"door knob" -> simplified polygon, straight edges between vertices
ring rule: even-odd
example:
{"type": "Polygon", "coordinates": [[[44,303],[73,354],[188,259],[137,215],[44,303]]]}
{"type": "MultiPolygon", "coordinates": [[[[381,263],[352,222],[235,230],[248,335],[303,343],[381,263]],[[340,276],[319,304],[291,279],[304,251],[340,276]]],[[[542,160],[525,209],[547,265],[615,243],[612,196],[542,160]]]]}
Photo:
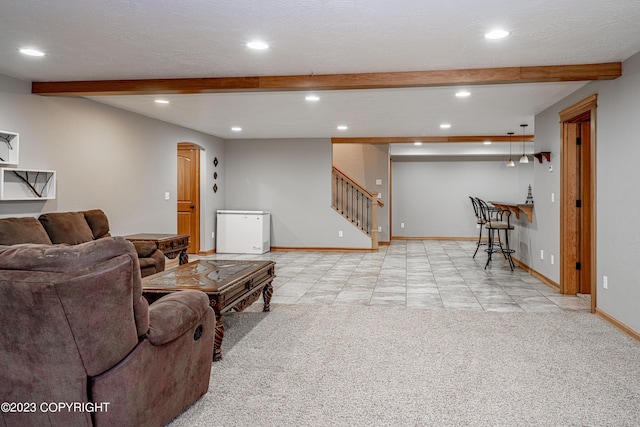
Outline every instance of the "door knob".
{"type": "Polygon", "coordinates": [[[195,206],[194,205],[190,205],[190,207],[192,210],[195,206]]]}

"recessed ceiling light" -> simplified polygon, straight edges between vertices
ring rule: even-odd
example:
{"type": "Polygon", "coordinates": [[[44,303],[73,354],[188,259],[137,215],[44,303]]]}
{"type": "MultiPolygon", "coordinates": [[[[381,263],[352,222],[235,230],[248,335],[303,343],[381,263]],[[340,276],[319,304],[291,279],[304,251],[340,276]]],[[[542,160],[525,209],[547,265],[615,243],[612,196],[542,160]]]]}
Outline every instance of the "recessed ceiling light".
{"type": "Polygon", "coordinates": [[[344,125],[339,125],[338,124],[337,129],[343,131],[348,129],[348,126],[344,125]]]}
{"type": "Polygon", "coordinates": [[[25,55],[37,57],[41,57],[45,56],[45,53],[39,50],[31,48],[22,48],[18,50],[25,55]]]}
{"type": "Polygon", "coordinates": [[[242,131],[242,128],[237,126],[233,126],[235,127],[231,127],[231,130],[235,132],[239,132],[242,131]]]}
{"type": "Polygon", "coordinates": [[[443,129],[447,129],[451,128],[451,124],[445,123],[441,124],[440,123],[440,128],[443,129]]]}
{"type": "Polygon", "coordinates": [[[483,144],[486,145],[491,145],[492,143],[492,141],[484,141],[483,144]]]}
{"type": "Polygon", "coordinates": [[[267,43],[260,41],[253,41],[248,43],[247,42],[247,47],[257,50],[264,50],[269,48],[269,46],[267,43]]]}
{"type": "Polygon", "coordinates": [[[320,97],[316,95],[309,95],[305,97],[305,100],[310,101],[319,101],[320,99],[320,97]]]}
{"type": "Polygon", "coordinates": [[[455,96],[458,97],[467,97],[471,95],[471,93],[467,91],[463,90],[456,92],[455,96]]]}
{"type": "Polygon", "coordinates": [[[485,38],[493,40],[497,39],[501,39],[506,37],[510,34],[509,32],[504,30],[499,29],[497,30],[493,30],[485,34],[485,38]]]}
{"type": "Polygon", "coordinates": [[[414,142],[414,145],[417,146],[421,146],[422,144],[422,142],[418,141],[414,142]]]}
{"type": "Polygon", "coordinates": [[[171,102],[165,99],[155,99],[154,102],[158,104],[168,104],[171,102]]]}

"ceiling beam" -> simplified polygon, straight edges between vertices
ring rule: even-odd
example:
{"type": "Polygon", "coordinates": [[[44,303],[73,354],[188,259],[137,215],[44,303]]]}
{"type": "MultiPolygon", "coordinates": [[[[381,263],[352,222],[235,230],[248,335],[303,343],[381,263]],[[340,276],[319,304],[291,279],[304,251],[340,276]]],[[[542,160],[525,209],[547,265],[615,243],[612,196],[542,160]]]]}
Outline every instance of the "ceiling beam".
{"type": "Polygon", "coordinates": [[[237,92],[331,90],[373,89],[390,88],[425,87],[461,85],[480,85],[602,80],[611,80],[621,76],[622,67],[621,62],[592,64],[493,68],[376,73],[275,76],[195,78],[172,79],[113,80],[41,82],[32,82],[32,94],[59,96],[94,96],[184,94],[237,92]]]}
{"type": "MultiPolygon", "coordinates": [[[[350,143],[369,144],[409,143],[419,142],[428,143],[459,143],[482,142],[488,141],[495,142],[510,142],[510,137],[507,135],[486,135],[484,136],[476,135],[474,136],[430,136],[408,137],[355,137],[343,138],[335,137],[331,139],[333,144],[346,144],[350,143]]],[[[534,135],[524,135],[524,142],[534,142],[534,135]]],[[[514,135],[511,142],[523,142],[523,136],[514,135]]]]}

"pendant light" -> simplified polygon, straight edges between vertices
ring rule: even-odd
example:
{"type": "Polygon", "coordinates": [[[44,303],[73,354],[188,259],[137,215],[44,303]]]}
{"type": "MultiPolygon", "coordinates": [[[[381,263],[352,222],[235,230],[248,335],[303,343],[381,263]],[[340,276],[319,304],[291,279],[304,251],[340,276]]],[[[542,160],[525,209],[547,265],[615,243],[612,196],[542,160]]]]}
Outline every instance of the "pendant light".
{"type": "Polygon", "coordinates": [[[511,157],[512,153],[511,151],[512,141],[512,134],[513,136],[514,132],[508,132],[509,138],[509,146],[510,152],[509,159],[507,163],[507,167],[515,167],[515,164],[511,157]]]}
{"type": "Polygon", "coordinates": [[[523,135],[522,143],[523,153],[519,161],[519,163],[527,163],[530,161],[529,160],[525,153],[525,128],[529,125],[527,124],[522,124],[520,125],[522,128],[522,137],[523,135]]]}

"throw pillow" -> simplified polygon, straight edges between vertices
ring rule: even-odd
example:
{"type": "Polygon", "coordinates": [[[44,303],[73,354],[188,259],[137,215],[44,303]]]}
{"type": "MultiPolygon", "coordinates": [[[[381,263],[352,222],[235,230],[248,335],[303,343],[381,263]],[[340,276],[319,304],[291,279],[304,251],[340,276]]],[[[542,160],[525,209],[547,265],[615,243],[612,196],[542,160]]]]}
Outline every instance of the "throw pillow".
{"type": "Polygon", "coordinates": [[[39,218],[53,244],[65,244],[74,245],[87,242],[94,240],[92,232],[88,225],[82,212],[58,212],[54,213],[42,214],[39,218]]]}
{"type": "Polygon", "coordinates": [[[30,217],[25,217],[21,218],[10,218],[0,219],[0,245],[10,245],[26,243],[43,244],[51,245],[52,243],[44,228],[36,218],[30,217]]]}

